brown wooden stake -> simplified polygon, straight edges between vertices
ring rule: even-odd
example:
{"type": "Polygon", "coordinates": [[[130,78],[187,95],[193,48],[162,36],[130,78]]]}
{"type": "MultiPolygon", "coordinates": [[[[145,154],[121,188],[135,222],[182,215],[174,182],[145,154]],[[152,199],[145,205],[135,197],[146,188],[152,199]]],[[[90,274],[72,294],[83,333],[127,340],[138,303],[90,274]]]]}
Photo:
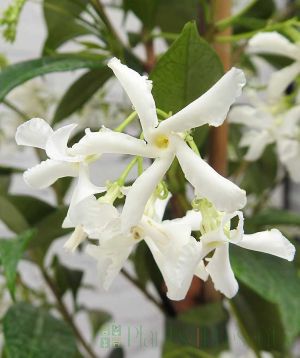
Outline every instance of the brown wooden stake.
{"type": "MultiPolygon", "coordinates": [[[[228,133],[228,124],[226,120],[222,126],[216,128],[212,128],[210,135],[210,143],[209,162],[212,167],[219,173],[225,176],[227,172],[227,155],[228,133]]],[[[230,17],[231,13],[231,0],[212,0],[213,5],[214,23],[225,18],[230,17]]],[[[231,43],[219,43],[215,42],[214,47],[222,62],[225,71],[228,71],[231,67],[231,43]]],[[[231,36],[231,29],[232,28],[228,27],[221,32],[218,32],[218,35],[223,36],[231,36]]]]}
{"type": "MultiPolygon", "coordinates": [[[[219,173],[225,177],[227,173],[227,156],[228,136],[229,126],[226,120],[222,126],[211,129],[210,136],[209,161],[210,165],[219,173]]],[[[231,16],[231,0],[213,0],[213,5],[214,23],[220,20],[227,18],[231,16]]],[[[214,42],[214,47],[223,65],[225,71],[228,71],[232,67],[231,48],[231,43],[220,43],[214,42]]],[[[204,284],[203,297],[206,302],[216,301],[221,299],[221,294],[215,290],[212,282],[210,279],[204,284]]],[[[227,27],[226,29],[218,33],[219,36],[230,36],[232,31],[230,27],[227,27]]]]}

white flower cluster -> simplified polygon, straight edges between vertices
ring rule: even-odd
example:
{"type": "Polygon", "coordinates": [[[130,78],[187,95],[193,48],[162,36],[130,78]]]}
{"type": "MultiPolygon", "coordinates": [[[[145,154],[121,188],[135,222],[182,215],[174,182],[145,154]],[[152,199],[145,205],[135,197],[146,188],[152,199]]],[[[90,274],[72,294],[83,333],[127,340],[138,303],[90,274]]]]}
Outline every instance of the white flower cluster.
{"type": "Polygon", "coordinates": [[[262,101],[257,94],[252,91],[248,91],[248,104],[235,106],[229,113],[229,122],[245,125],[245,132],[240,142],[240,146],[249,148],[244,158],[249,161],[254,161],[260,158],[268,144],[275,143],[278,157],[280,162],[287,170],[292,180],[296,182],[300,182],[300,105],[296,99],[293,105],[289,105],[287,100],[284,96],[284,92],[287,88],[297,77],[300,73],[300,46],[289,41],[288,39],[276,32],[268,32],[255,35],[249,42],[249,53],[254,54],[268,54],[286,57],[292,60],[292,64],[272,74],[266,90],[266,101],[262,101]]]}
{"type": "Polygon", "coordinates": [[[16,134],[16,143],[44,149],[49,159],[24,172],[24,180],[30,185],[37,188],[42,188],[52,185],[57,179],[67,176],[78,177],[77,185],[73,193],[68,213],[62,226],[76,228],[64,247],[72,251],[87,238],[91,239],[86,248],[86,252],[97,260],[98,269],[103,287],[107,290],[135,247],[141,240],[145,240],[165,280],[169,298],[175,300],[184,299],[194,274],[205,280],[210,275],[216,288],[229,297],[233,297],[239,288],[230,265],[228,248],[230,243],[253,250],[269,253],[292,261],[294,254],[294,246],[277,230],[266,231],[250,235],[243,235],[243,215],[239,210],[246,205],[246,193],[237,186],[214,171],[186,142],[190,129],[206,124],[217,126],[222,124],[229,110],[245,83],[243,72],[235,68],[226,73],[209,91],[180,111],[159,123],[155,103],[151,93],[152,84],[148,79],[122,64],[118,59],[114,58],[108,64],[127,93],[139,117],[143,133],[142,140],[129,135],[104,128],[97,132],[91,132],[88,128],[84,137],[70,148],[67,144],[70,136],[76,125],[68,125],[54,131],[44,120],[37,118],[32,119],[19,127],[16,134]],[[162,181],[176,156],[187,180],[195,189],[195,198],[193,202],[193,210],[188,211],[184,217],[171,220],[163,220],[165,208],[171,195],[162,181]],[[104,153],[124,154],[136,156],[118,180],[105,188],[96,186],[89,180],[89,164],[101,158],[104,153]],[[130,188],[124,187],[127,173],[142,157],[154,159],[152,165],[140,174],[130,188]],[[127,196],[121,212],[114,206],[115,200],[123,195],[127,196]],[[231,229],[230,220],[237,216],[239,220],[236,229],[231,229]],[[194,231],[200,232],[200,240],[191,235],[194,231]]]}

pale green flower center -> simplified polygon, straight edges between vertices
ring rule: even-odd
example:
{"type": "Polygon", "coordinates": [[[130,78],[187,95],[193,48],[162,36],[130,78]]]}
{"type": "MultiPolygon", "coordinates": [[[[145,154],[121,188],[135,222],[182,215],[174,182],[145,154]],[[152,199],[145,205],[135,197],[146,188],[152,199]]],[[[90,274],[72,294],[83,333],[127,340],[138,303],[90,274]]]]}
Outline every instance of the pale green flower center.
{"type": "Polygon", "coordinates": [[[155,136],[154,141],[155,145],[161,149],[166,149],[169,145],[169,139],[166,135],[162,134],[157,134],[159,135],[155,136]]]}

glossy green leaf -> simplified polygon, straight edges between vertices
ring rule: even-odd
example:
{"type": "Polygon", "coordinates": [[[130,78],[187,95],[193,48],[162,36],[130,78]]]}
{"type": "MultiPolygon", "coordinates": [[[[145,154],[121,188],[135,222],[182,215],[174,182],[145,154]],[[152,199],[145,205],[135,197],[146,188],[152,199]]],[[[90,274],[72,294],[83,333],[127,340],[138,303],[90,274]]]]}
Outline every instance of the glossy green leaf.
{"type": "Polygon", "coordinates": [[[48,35],[44,44],[43,54],[50,54],[65,42],[78,36],[86,35],[92,32],[80,21],[79,16],[86,8],[88,1],[86,0],[43,0],[43,8],[44,16],[48,31],[48,35]]]}
{"type": "Polygon", "coordinates": [[[54,115],[54,118],[52,123],[56,123],[67,117],[77,110],[81,108],[95,93],[99,88],[103,86],[106,81],[111,77],[112,71],[106,66],[99,69],[89,71],[74,82],[66,92],[58,105],[58,106],[54,115]]]}
{"type": "MultiPolygon", "coordinates": [[[[231,262],[236,276],[242,283],[253,291],[263,299],[276,306],[284,332],[282,339],[282,346],[286,348],[291,344],[293,340],[300,332],[300,300],[294,298],[300,297],[300,281],[293,263],[268,255],[238,248],[234,246],[231,250],[231,262]]],[[[259,310],[255,313],[260,319],[259,324],[264,326],[264,316],[259,310]]],[[[274,347],[278,349],[278,346],[274,347]]]]}
{"type": "Polygon", "coordinates": [[[266,300],[262,297],[242,284],[240,284],[239,292],[230,303],[238,323],[242,336],[250,347],[257,352],[263,350],[282,353],[285,350],[284,345],[285,334],[280,315],[277,305],[266,300]]]}
{"type": "Polygon", "coordinates": [[[17,272],[17,265],[27,247],[29,243],[32,239],[35,234],[35,231],[31,230],[24,233],[13,239],[0,239],[0,261],[3,268],[4,274],[6,278],[7,286],[9,290],[12,297],[14,298],[15,290],[15,284],[17,272]]]}
{"type": "Polygon", "coordinates": [[[4,196],[0,196],[0,220],[5,223],[6,226],[11,230],[16,233],[20,233],[24,231],[29,228],[28,221],[27,223],[26,219],[23,214],[8,198],[4,196]]]}
{"type": "MultiPolygon", "coordinates": [[[[226,326],[228,317],[220,301],[219,303],[204,304],[191,309],[181,314],[176,318],[168,318],[166,322],[166,344],[164,348],[164,356],[168,357],[168,354],[176,354],[176,346],[179,351],[193,351],[201,349],[203,351],[216,354],[227,347],[227,335],[226,326]]],[[[200,350],[199,353],[203,354],[200,350]]]]}
{"type": "Polygon", "coordinates": [[[180,36],[159,60],[151,75],[153,82],[153,94],[156,101],[157,107],[167,111],[177,112],[191,102],[208,90],[222,76],[223,72],[221,63],[215,52],[208,43],[199,36],[195,23],[187,23],[180,36]]]}
{"type": "Polygon", "coordinates": [[[4,316],[3,325],[5,344],[5,351],[8,358],[52,358],[75,357],[77,353],[76,341],[71,330],[66,323],[54,317],[44,310],[44,309],[32,306],[26,303],[19,303],[12,306],[4,316]]]}
{"type": "Polygon", "coordinates": [[[57,72],[70,71],[83,68],[93,69],[103,67],[103,57],[97,56],[91,56],[80,54],[63,54],[61,55],[50,56],[18,63],[7,67],[0,73],[0,81],[1,85],[0,90],[0,100],[1,102],[11,90],[25,82],[35,77],[49,73],[57,72]]]}

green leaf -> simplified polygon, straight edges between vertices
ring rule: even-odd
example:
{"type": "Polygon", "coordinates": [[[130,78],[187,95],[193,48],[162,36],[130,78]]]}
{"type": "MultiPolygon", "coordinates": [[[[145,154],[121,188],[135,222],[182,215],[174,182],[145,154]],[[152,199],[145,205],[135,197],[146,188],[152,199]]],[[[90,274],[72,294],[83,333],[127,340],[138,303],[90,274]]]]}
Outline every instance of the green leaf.
{"type": "Polygon", "coordinates": [[[214,50],[210,46],[210,45],[199,36],[195,23],[187,23],[180,36],[172,45],[164,55],[160,58],[151,75],[153,82],[153,94],[156,101],[157,107],[167,111],[177,112],[191,102],[208,90],[222,76],[223,72],[222,66],[220,61],[214,50]]]}
{"type": "Polygon", "coordinates": [[[86,8],[88,1],[86,0],[44,0],[43,5],[44,16],[48,31],[48,36],[44,44],[43,54],[51,53],[64,43],[69,40],[82,35],[90,34],[91,30],[81,24],[79,20],[79,16],[86,8]]]}
{"type": "Polygon", "coordinates": [[[89,71],[74,82],[66,92],[58,105],[58,106],[54,115],[53,124],[58,122],[67,117],[77,110],[81,108],[95,93],[112,75],[112,71],[106,66],[99,69],[89,71]]]}
{"type": "Polygon", "coordinates": [[[256,352],[260,352],[261,350],[283,352],[284,350],[284,337],[285,335],[280,316],[276,304],[271,303],[248,288],[244,285],[240,284],[239,293],[231,300],[231,305],[242,334],[248,345],[256,352]]]}
{"type": "Polygon", "coordinates": [[[80,287],[83,276],[83,271],[75,269],[71,269],[61,264],[56,254],[53,259],[52,266],[54,273],[55,282],[58,289],[58,294],[61,298],[67,290],[71,290],[73,296],[74,302],[76,302],[77,292],[80,287]]]}
{"type": "Polygon", "coordinates": [[[147,29],[151,29],[155,26],[155,22],[156,14],[159,2],[159,0],[142,0],[144,1],[136,0],[123,0],[124,6],[124,10],[127,11],[131,10],[141,21],[146,28],[147,26],[147,29]]]}
{"type": "Polygon", "coordinates": [[[45,251],[49,246],[53,240],[66,234],[72,230],[68,229],[63,229],[62,226],[63,221],[66,216],[68,208],[67,207],[63,207],[56,210],[56,211],[48,215],[36,224],[37,233],[36,237],[31,243],[34,248],[38,247],[45,251]]]}
{"type": "Polygon", "coordinates": [[[165,345],[165,349],[163,353],[162,358],[214,358],[215,356],[209,354],[197,348],[191,347],[178,347],[177,345],[173,345],[173,344],[168,343],[165,345]]]}
{"type": "Polygon", "coordinates": [[[49,204],[37,198],[29,196],[23,195],[10,195],[6,197],[12,203],[23,216],[30,226],[34,225],[45,217],[54,212],[56,208],[49,204]]]}
{"type": "Polygon", "coordinates": [[[250,30],[257,30],[266,26],[266,25],[276,9],[275,1],[271,0],[258,0],[253,6],[249,8],[249,10],[244,13],[243,16],[239,17],[236,22],[236,26],[234,26],[234,33],[241,33],[246,32],[250,30]]]}
{"type": "Polygon", "coordinates": [[[62,54],[60,55],[50,56],[18,63],[7,67],[2,71],[0,73],[0,81],[1,85],[0,90],[0,101],[2,101],[7,94],[14,88],[31,79],[38,76],[53,72],[72,71],[78,69],[85,68],[94,69],[103,67],[103,57],[99,56],[91,56],[80,54],[62,54]]]}
{"type": "Polygon", "coordinates": [[[41,308],[38,308],[26,303],[19,303],[12,306],[4,316],[3,327],[6,353],[8,358],[52,358],[75,357],[77,353],[76,341],[71,330],[66,323],[54,317],[41,308]]]}
{"type": "Polygon", "coordinates": [[[137,247],[133,256],[133,261],[136,275],[142,287],[145,287],[149,279],[150,279],[149,268],[147,264],[146,257],[148,254],[148,248],[145,242],[141,241],[137,247]]]}
{"type": "Polygon", "coordinates": [[[97,334],[104,324],[111,320],[112,316],[108,312],[100,310],[89,310],[88,313],[93,332],[93,337],[95,338],[97,334]]]}
{"type": "Polygon", "coordinates": [[[0,174],[0,195],[4,195],[8,192],[11,180],[11,179],[10,175],[4,174],[0,174]]]}
{"type": "Polygon", "coordinates": [[[15,284],[17,272],[17,265],[30,241],[33,237],[35,233],[33,229],[20,235],[14,239],[0,239],[0,260],[3,267],[5,277],[6,277],[7,286],[9,290],[12,297],[14,298],[15,290],[15,284]]]}
{"type": "Polygon", "coordinates": [[[182,30],[183,26],[188,22],[193,20],[198,22],[199,18],[200,8],[200,4],[199,0],[160,0],[158,8],[156,15],[156,25],[161,28],[162,32],[178,33],[182,30]]]}
{"type": "MultiPolygon", "coordinates": [[[[278,349],[278,341],[280,337],[283,347],[288,348],[294,339],[300,332],[300,301],[295,297],[300,297],[300,280],[293,264],[281,259],[268,255],[242,249],[234,246],[231,250],[231,260],[233,269],[237,279],[263,299],[276,306],[276,307],[284,333],[282,337],[276,332],[273,333],[278,337],[271,342],[266,342],[266,337],[256,338],[266,344],[260,348],[270,348],[270,345],[274,344],[274,349],[278,349]]],[[[255,314],[259,320],[258,324],[264,326],[264,315],[258,306],[255,314]]]]}
{"type": "MultiPolygon", "coordinates": [[[[172,357],[176,352],[176,346],[179,352],[180,351],[186,352],[195,350],[193,354],[197,354],[196,349],[204,350],[215,354],[227,347],[227,335],[226,326],[228,317],[223,307],[221,301],[217,303],[205,304],[191,309],[181,314],[175,319],[168,318],[166,322],[166,344],[164,348],[164,357],[172,357]]],[[[199,350],[199,354],[203,354],[199,350]]]]}
{"type": "Polygon", "coordinates": [[[264,228],[272,227],[281,225],[294,226],[300,226],[300,217],[299,213],[284,210],[275,208],[267,208],[251,217],[246,220],[250,222],[249,223],[257,227],[264,228]]]}
{"type": "Polygon", "coordinates": [[[8,198],[4,196],[0,196],[0,220],[5,223],[6,226],[11,230],[16,233],[20,233],[24,231],[29,228],[29,227],[28,223],[23,215],[13,203],[8,198]]]}

